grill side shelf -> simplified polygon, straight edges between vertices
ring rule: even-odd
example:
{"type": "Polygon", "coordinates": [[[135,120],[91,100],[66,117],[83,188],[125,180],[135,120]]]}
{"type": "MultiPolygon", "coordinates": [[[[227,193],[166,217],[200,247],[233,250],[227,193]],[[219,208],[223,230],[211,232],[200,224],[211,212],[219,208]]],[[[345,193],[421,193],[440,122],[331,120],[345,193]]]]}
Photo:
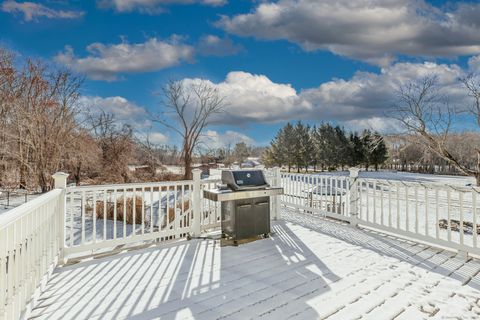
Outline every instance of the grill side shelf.
{"type": "Polygon", "coordinates": [[[234,191],[226,190],[228,191],[215,189],[209,190],[204,190],[203,193],[204,198],[208,199],[208,200],[221,202],[226,201],[238,200],[242,199],[263,197],[274,196],[283,194],[283,188],[279,187],[271,187],[273,188],[268,188],[256,190],[234,191]]]}

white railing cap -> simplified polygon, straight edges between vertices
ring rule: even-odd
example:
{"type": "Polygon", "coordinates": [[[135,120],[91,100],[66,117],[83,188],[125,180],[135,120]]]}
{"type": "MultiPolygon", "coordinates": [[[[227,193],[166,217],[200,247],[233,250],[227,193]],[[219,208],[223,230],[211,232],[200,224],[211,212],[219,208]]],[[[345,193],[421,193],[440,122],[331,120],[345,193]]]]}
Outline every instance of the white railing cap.
{"type": "Polygon", "coordinates": [[[38,208],[44,205],[49,202],[54,200],[61,195],[62,190],[58,189],[54,189],[42,195],[19,206],[7,211],[0,216],[0,229],[4,228],[11,223],[19,219],[38,208]]]}
{"type": "Polygon", "coordinates": [[[360,169],[356,167],[352,167],[348,169],[350,173],[350,177],[355,178],[357,178],[359,175],[360,169]]]}

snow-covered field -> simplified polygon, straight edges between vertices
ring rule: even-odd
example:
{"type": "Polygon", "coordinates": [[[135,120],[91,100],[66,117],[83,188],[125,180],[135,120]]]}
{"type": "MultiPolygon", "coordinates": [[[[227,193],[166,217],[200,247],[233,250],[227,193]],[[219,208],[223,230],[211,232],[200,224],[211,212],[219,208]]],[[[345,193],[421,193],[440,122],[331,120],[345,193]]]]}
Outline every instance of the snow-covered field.
{"type": "Polygon", "coordinates": [[[26,195],[20,192],[15,192],[9,195],[7,200],[7,192],[5,191],[0,191],[0,214],[4,213],[14,208],[23,204],[27,201],[28,201],[32,200],[40,195],[41,194],[28,194],[26,195]]]}
{"type": "MultiPolygon", "coordinates": [[[[412,173],[396,171],[360,171],[359,176],[360,178],[381,179],[415,182],[435,183],[451,185],[462,186],[471,185],[475,185],[475,179],[472,177],[464,176],[442,175],[425,174],[417,173],[412,173]]],[[[319,175],[340,176],[348,176],[350,172],[346,171],[339,171],[335,172],[326,172],[318,173],[319,175]]]]}
{"type": "Polygon", "coordinates": [[[73,265],[57,268],[30,316],[35,319],[276,319],[409,319],[480,319],[480,260],[468,260],[453,253],[320,219],[312,215],[284,212],[283,221],[274,224],[275,235],[269,238],[234,247],[221,247],[219,241],[209,240],[184,241],[119,254],[105,258],[93,259],[73,265]]]}

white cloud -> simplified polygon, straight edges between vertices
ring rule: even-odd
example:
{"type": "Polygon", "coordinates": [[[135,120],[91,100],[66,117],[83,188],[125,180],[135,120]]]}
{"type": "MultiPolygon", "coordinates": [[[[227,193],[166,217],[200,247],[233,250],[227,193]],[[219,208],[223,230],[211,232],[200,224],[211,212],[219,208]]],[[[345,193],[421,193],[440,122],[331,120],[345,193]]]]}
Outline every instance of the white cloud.
{"type": "Polygon", "coordinates": [[[206,35],[201,37],[197,46],[197,49],[200,54],[211,56],[223,56],[232,55],[236,54],[242,50],[243,50],[243,46],[233,43],[232,39],[226,38],[221,38],[217,36],[213,35],[206,35]]]}
{"type": "Polygon", "coordinates": [[[423,78],[432,75],[436,75],[440,86],[444,94],[448,94],[452,104],[461,103],[465,94],[458,82],[458,78],[464,75],[464,71],[459,66],[433,63],[396,63],[389,67],[383,68],[379,74],[368,72],[358,72],[349,80],[337,79],[323,83],[319,87],[303,90],[300,94],[301,98],[306,100],[314,106],[313,112],[311,116],[322,117],[329,119],[348,120],[375,117],[385,117],[396,100],[396,94],[399,87],[411,81],[423,78]]]}
{"type": "Polygon", "coordinates": [[[58,10],[50,8],[44,5],[32,2],[19,2],[12,0],[8,0],[3,2],[0,8],[4,12],[16,14],[23,14],[23,20],[28,22],[31,21],[36,21],[40,18],[57,19],[74,19],[82,17],[84,15],[83,11],[58,10]]]}
{"type": "Polygon", "coordinates": [[[392,63],[397,55],[439,57],[453,57],[461,55],[480,54],[480,4],[471,4],[463,2],[440,8],[432,5],[423,0],[291,0],[280,0],[275,2],[261,2],[251,13],[235,15],[231,17],[223,16],[217,25],[231,33],[242,36],[252,36],[260,39],[273,40],[284,39],[299,44],[304,50],[327,50],[336,54],[384,66],[392,63]]]}
{"type": "Polygon", "coordinates": [[[224,147],[228,146],[233,147],[236,143],[244,142],[248,145],[254,145],[255,141],[251,138],[244,134],[236,131],[228,130],[226,132],[222,133],[212,130],[207,130],[201,138],[202,145],[210,149],[224,147]]]}
{"type": "Polygon", "coordinates": [[[89,96],[81,96],[79,102],[80,110],[94,115],[103,112],[111,114],[120,122],[131,125],[134,130],[142,130],[152,126],[151,122],[148,118],[148,113],[144,108],[120,96],[109,97],[89,96]]]}
{"type": "MultiPolygon", "coordinates": [[[[238,71],[228,73],[226,80],[217,84],[210,82],[210,85],[217,87],[221,96],[225,97],[226,101],[226,107],[223,114],[219,115],[218,122],[233,124],[242,124],[249,121],[260,122],[269,122],[286,119],[293,116],[298,115],[298,107],[307,107],[302,105],[302,101],[300,101],[296,91],[290,84],[280,84],[272,82],[269,78],[263,75],[256,75],[245,72],[238,71]]],[[[187,86],[192,82],[199,81],[199,79],[190,79],[188,78],[183,80],[187,86]]]]}
{"type": "Polygon", "coordinates": [[[169,140],[170,140],[168,136],[162,133],[158,132],[152,132],[148,134],[148,137],[151,143],[155,144],[160,145],[168,144],[169,140]]]}
{"type": "Polygon", "coordinates": [[[164,7],[170,5],[178,5],[197,4],[213,6],[220,6],[225,4],[228,0],[97,0],[97,5],[101,8],[105,9],[110,8],[117,12],[124,13],[128,12],[137,11],[142,13],[153,14],[157,14],[162,12],[165,10],[164,7]]]}
{"type": "Polygon", "coordinates": [[[101,80],[116,80],[119,74],[125,73],[144,72],[156,71],[177,65],[185,61],[192,61],[194,54],[194,49],[192,46],[180,43],[177,37],[172,37],[170,40],[162,41],[155,38],[150,38],[146,42],[131,44],[127,42],[123,42],[119,44],[112,44],[92,43],[87,48],[89,55],[83,58],[76,56],[71,47],[67,46],[64,52],[59,53],[54,59],[59,62],[68,66],[79,73],[83,73],[92,79],[101,80]]]}
{"type": "Polygon", "coordinates": [[[480,72],[480,55],[472,57],[471,57],[468,62],[470,68],[472,72],[480,72]]]}
{"type": "MultiPolygon", "coordinates": [[[[442,93],[449,96],[451,105],[465,106],[466,98],[465,92],[457,80],[467,73],[457,65],[438,64],[429,62],[423,63],[397,63],[382,69],[380,73],[366,72],[358,72],[349,79],[336,79],[323,83],[317,87],[297,91],[289,84],[274,82],[264,75],[259,75],[243,72],[229,72],[224,81],[217,83],[210,82],[226,100],[226,110],[215,120],[219,123],[240,126],[251,123],[266,123],[290,120],[308,120],[323,121],[333,120],[348,123],[353,126],[361,124],[370,126],[375,129],[384,131],[390,127],[384,121],[397,98],[396,94],[399,87],[413,80],[436,74],[442,93]]],[[[187,85],[199,79],[183,79],[187,85]]]]}
{"type": "Polygon", "coordinates": [[[384,117],[371,117],[373,118],[361,119],[357,119],[341,122],[341,125],[345,127],[349,131],[355,131],[359,132],[364,129],[368,129],[382,133],[400,133],[404,131],[404,129],[401,125],[396,119],[384,117]]]}

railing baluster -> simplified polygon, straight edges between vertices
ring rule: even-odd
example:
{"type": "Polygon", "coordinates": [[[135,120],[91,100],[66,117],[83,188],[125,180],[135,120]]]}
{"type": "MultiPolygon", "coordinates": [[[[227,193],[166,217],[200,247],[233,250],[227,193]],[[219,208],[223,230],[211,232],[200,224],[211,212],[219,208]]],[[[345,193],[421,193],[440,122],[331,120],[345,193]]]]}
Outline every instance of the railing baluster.
{"type": "Polygon", "coordinates": [[[377,183],[375,179],[373,182],[373,196],[372,194],[373,200],[373,223],[377,223],[377,204],[377,183]]]}
{"type": "Polygon", "coordinates": [[[362,220],[363,218],[363,182],[362,180],[358,180],[358,184],[359,188],[358,193],[359,200],[358,201],[358,216],[359,220],[362,220]]]}
{"type": "Polygon", "coordinates": [[[166,228],[169,229],[170,229],[170,223],[173,221],[170,221],[170,213],[169,215],[170,209],[170,194],[169,189],[170,189],[167,185],[166,190],[166,222],[167,220],[166,228]]]}
{"type": "Polygon", "coordinates": [[[103,230],[104,240],[106,240],[108,239],[107,228],[107,189],[104,189],[103,194],[103,230]]]}
{"type": "Polygon", "coordinates": [[[400,187],[399,183],[396,183],[396,205],[397,203],[396,207],[397,225],[397,229],[400,229],[400,187]]]}
{"type": "Polygon", "coordinates": [[[113,207],[113,239],[117,240],[117,189],[114,188],[112,193],[114,209],[113,207]]]}
{"type": "Polygon", "coordinates": [[[388,183],[388,225],[391,229],[392,225],[392,189],[392,184],[390,183],[388,183]]]}
{"type": "Polygon", "coordinates": [[[93,191],[93,226],[93,243],[95,243],[97,242],[96,235],[96,208],[97,204],[96,197],[97,196],[96,191],[93,191]]]}
{"type": "Polygon", "coordinates": [[[435,200],[436,204],[435,209],[435,217],[436,235],[436,239],[439,239],[440,235],[439,222],[439,205],[440,207],[439,200],[439,191],[436,187],[435,192],[435,200]]]}
{"type": "Polygon", "coordinates": [[[409,190],[407,185],[405,185],[405,195],[406,215],[406,231],[408,232],[410,230],[409,219],[409,190]]]}
{"type": "Polygon", "coordinates": [[[425,211],[424,209],[425,217],[425,235],[428,236],[429,234],[429,230],[428,232],[429,226],[429,221],[428,217],[429,215],[428,210],[429,194],[429,190],[425,185],[424,189],[425,205],[424,203],[425,211]]]}
{"type": "Polygon", "coordinates": [[[369,201],[370,197],[369,195],[370,183],[367,179],[365,182],[366,186],[366,221],[370,221],[370,210],[369,201]]]}
{"type": "Polygon", "coordinates": [[[81,206],[81,244],[84,244],[85,242],[85,220],[85,191],[82,191],[81,206]]]}
{"type": "Polygon", "coordinates": [[[145,231],[145,189],[146,188],[142,187],[142,210],[141,215],[142,213],[141,222],[141,234],[144,235],[145,231]]]}
{"type": "MultiPolygon", "coordinates": [[[[154,223],[153,216],[154,218],[153,211],[153,201],[154,203],[153,196],[153,187],[150,187],[150,229],[150,233],[153,233],[153,227],[154,223]]],[[[161,188],[159,187],[159,198],[158,202],[157,219],[161,218],[160,217],[161,209],[161,188]]],[[[162,226],[159,226],[159,230],[160,228],[162,226]]]]}
{"type": "Polygon", "coordinates": [[[447,190],[447,238],[450,243],[451,239],[451,218],[450,214],[451,210],[451,192],[449,187],[447,190]]]}
{"type": "Polygon", "coordinates": [[[5,314],[5,307],[7,303],[6,300],[6,293],[7,287],[6,285],[7,281],[6,277],[8,276],[6,267],[7,261],[7,232],[3,230],[0,234],[0,319],[6,319],[5,314]]]}
{"type": "Polygon", "coordinates": [[[177,193],[178,189],[176,184],[173,188],[174,188],[174,206],[173,206],[175,221],[175,230],[180,230],[178,229],[182,226],[180,224],[181,214],[177,215],[177,193]]]}
{"type": "Polygon", "coordinates": [[[295,177],[295,190],[296,200],[296,204],[298,207],[301,203],[300,194],[300,180],[298,174],[296,174],[295,177]]]}
{"type": "Polygon", "coordinates": [[[70,193],[70,208],[69,206],[70,214],[70,247],[73,247],[74,245],[74,201],[74,192],[70,193]]]}
{"type": "Polygon", "coordinates": [[[418,216],[419,206],[418,201],[419,203],[418,196],[418,188],[416,184],[414,188],[415,200],[415,233],[417,233],[418,235],[419,223],[418,216]]]}
{"type": "Polygon", "coordinates": [[[382,183],[380,183],[380,214],[381,216],[380,223],[383,227],[384,223],[384,184],[382,183]]]}
{"type": "Polygon", "coordinates": [[[321,212],[326,212],[326,209],[323,209],[325,204],[324,197],[324,177],[320,177],[320,188],[319,201],[319,205],[321,212]]]}
{"type": "Polygon", "coordinates": [[[473,247],[476,248],[477,248],[478,227],[477,222],[477,195],[475,190],[472,190],[472,216],[473,228],[472,232],[473,238],[473,247]]]}
{"type": "Polygon", "coordinates": [[[459,201],[460,219],[460,231],[459,229],[460,235],[460,244],[463,245],[464,243],[464,213],[463,192],[461,191],[459,191],[459,201]]]}
{"type": "Polygon", "coordinates": [[[181,189],[181,215],[185,217],[185,223],[184,227],[190,227],[190,224],[188,218],[187,220],[188,216],[186,215],[185,214],[185,186],[186,185],[182,184],[181,189]]]}
{"type": "Polygon", "coordinates": [[[132,229],[131,236],[135,236],[136,234],[136,199],[136,188],[133,188],[132,193],[132,210],[133,214],[132,229]]]}
{"type": "Polygon", "coordinates": [[[126,234],[127,228],[126,229],[127,221],[127,201],[126,194],[126,190],[124,187],[123,192],[123,231],[122,238],[126,238],[126,234]]]}

